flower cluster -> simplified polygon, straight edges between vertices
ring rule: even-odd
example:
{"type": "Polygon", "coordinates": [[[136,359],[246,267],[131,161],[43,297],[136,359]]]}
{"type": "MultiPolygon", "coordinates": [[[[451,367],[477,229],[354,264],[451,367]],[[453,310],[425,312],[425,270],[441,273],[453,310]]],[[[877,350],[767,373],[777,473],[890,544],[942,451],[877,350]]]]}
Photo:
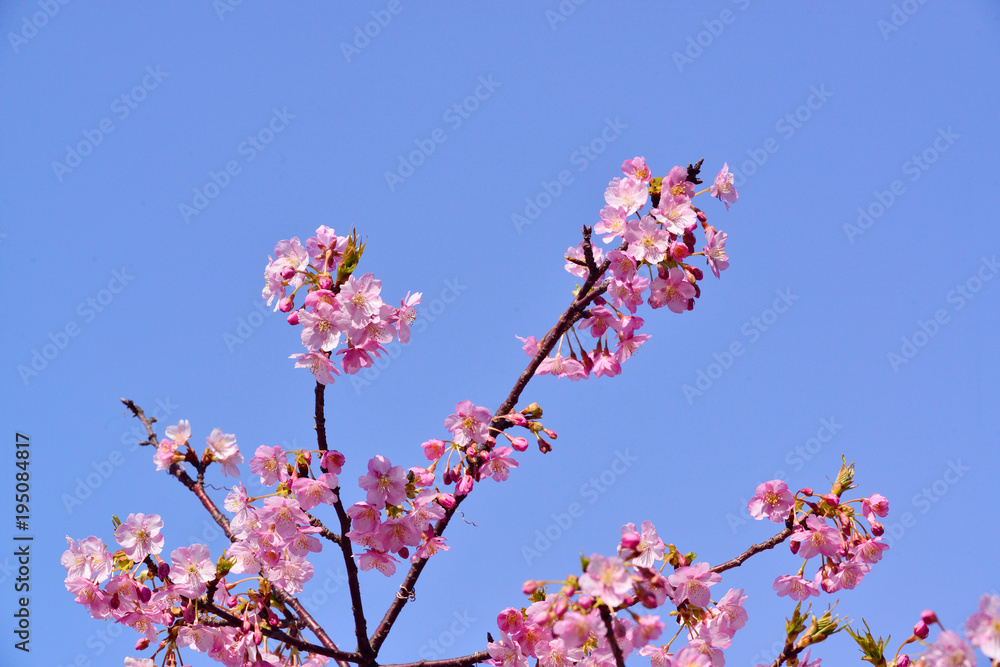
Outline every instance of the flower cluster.
{"type": "Polygon", "coordinates": [[[791,551],[805,559],[797,574],[778,576],[773,585],[779,596],[788,596],[797,601],[820,595],[820,590],[829,593],[855,588],[889,547],[881,539],[884,529],[878,519],[888,514],[888,499],[878,494],[852,501],[842,501],[840,495],[852,487],[853,466],[843,466],[831,493],[820,496],[807,487],[793,495],[782,480],[774,480],[760,484],[748,505],[748,510],[754,518],[795,526],[789,539],[791,551]],[[804,576],[807,561],[818,556],[820,564],[813,578],[804,576]],[[860,504],[860,514],[868,523],[870,530],[863,525],[853,504],[860,504]]]}
{"type": "Polygon", "coordinates": [[[682,555],[671,545],[664,545],[651,521],[644,521],[638,530],[633,522],[623,525],[617,555],[608,557],[596,553],[582,560],[582,574],[557,582],[527,582],[523,590],[532,597],[530,606],[521,609],[507,608],[497,616],[500,639],[488,644],[489,663],[497,667],[526,667],[532,657],[543,667],[567,667],[571,665],[611,667],[617,664],[616,650],[623,660],[634,652],[650,658],[653,667],[723,666],[723,650],[729,647],[736,632],[746,624],[748,616],[743,606],[747,598],[742,589],[731,589],[714,602],[709,589],[722,579],[706,562],[692,562],[694,554],[682,555]],[[658,615],[641,616],[630,609],[637,605],[656,610],[669,602],[677,610],[671,613],[686,632],[687,645],[671,650],[672,639],[667,645],[654,645],[667,626],[658,615]],[[547,593],[542,583],[561,585],[557,593],[547,593]],[[675,568],[667,577],[660,572],[667,563],[675,568]]]}
{"type": "MultiPolygon", "coordinates": [[[[594,299],[578,326],[597,340],[593,349],[585,349],[575,329],[571,331],[579,346],[579,357],[568,334],[561,340],[554,356],[547,358],[536,372],[577,380],[591,376],[613,376],[621,373],[621,363],[630,358],[650,336],[638,333],[645,320],[636,316],[637,308],[645,302],[654,309],[665,307],[678,314],[693,309],[695,301],[701,294],[702,270],[687,263],[690,257],[702,255],[716,277],[730,265],[725,246],[727,235],[708,224],[706,214],[691,203],[694,196],[707,192],[725,202],[727,209],[738,197],[727,165],[723,166],[711,187],[695,193],[701,162],[686,168],[675,165],[665,177],[653,178],[644,158],[637,157],[622,163],[623,177],[613,178],[605,192],[606,204],[593,231],[602,234],[604,243],[619,242],[617,247],[607,252],[591,245],[589,237],[566,253],[566,270],[581,279],[600,280],[610,271],[605,294],[594,299]],[[705,234],[705,244],[698,251],[695,231],[700,226],[705,234]],[[569,356],[562,356],[562,343],[568,343],[569,356]],[[640,213],[648,202],[651,207],[644,213],[640,213]],[[612,335],[614,350],[608,341],[612,335]]],[[[531,336],[525,340],[524,350],[531,357],[537,353],[539,342],[531,336]]]]}
{"type": "Polygon", "coordinates": [[[373,365],[373,356],[380,357],[385,345],[397,337],[403,344],[409,341],[409,327],[416,318],[415,306],[420,303],[421,293],[407,294],[398,308],[384,303],[381,297],[381,282],[370,272],[357,279],[353,274],[364,251],[364,245],[355,234],[345,237],[336,235],[333,229],[321,225],[314,236],[307,239],[304,246],[297,237],[279,242],[265,270],[265,285],[262,295],[270,306],[276,299],[275,309],[287,313],[289,324],[302,326],[301,341],[307,352],[291,355],[297,368],[309,368],[321,384],[332,383],[341,369],[350,375],[373,365]],[[335,353],[342,357],[338,366],[331,357],[343,338],[346,346],[335,353]],[[295,298],[303,287],[305,292],[301,307],[295,308],[295,298]]]}

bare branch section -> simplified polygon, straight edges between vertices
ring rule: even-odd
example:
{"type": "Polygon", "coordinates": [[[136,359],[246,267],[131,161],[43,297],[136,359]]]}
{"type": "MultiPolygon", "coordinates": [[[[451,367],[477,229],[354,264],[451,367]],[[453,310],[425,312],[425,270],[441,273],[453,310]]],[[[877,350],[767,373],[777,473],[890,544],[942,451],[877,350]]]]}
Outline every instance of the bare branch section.
{"type": "Polygon", "coordinates": [[[476,653],[465,656],[448,659],[429,661],[427,660],[416,662],[387,665],[383,667],[465,667],[482,662],[490,658],[488,651],[481,651],[476,653]]]}
{"type": "Polygon", "coordinates": [[[771,549],[785,541],[792,533],[794,529],[786,527],[785,529],[762,543],[754,544],[743,553],[727,562],[711,567],[710,571],[718,573],[740,566],[747,560],[753,556],[766,550],[771,549]]]}
{"type": "Polygon", "coordinates": [[[610,611],[606,605],[600,604],[599,609],[601,617],[607,629],[606,635],[608,642],[612,649],[616,661],[617,667],[625,667],[624,657],[621,650],[614,633],[613,620],[610,611]]]}

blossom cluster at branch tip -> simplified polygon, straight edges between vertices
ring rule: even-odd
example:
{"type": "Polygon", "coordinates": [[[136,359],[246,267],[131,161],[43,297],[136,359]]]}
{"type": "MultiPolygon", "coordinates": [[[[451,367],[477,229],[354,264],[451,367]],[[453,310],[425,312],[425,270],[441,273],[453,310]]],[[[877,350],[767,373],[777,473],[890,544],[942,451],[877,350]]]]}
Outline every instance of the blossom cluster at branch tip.
{"type": "MultiPolygon", "coordinates": [[[[709,188],[695,192],[701,165],[674,166],[665,177],[653,178],[643,156],[624,161],[622,167],[623,177],[613,178],[605,192],[605,206],[593,231],[603,235],[603,243],[620,242],[617,247],[607,252],[591,243],[587,229],[584,241],[566,251],[566,270],[593,286],[610,272],[603,295],[578,294],[578,298],[590,298],[587,308],[577,325],[562,336],[554,355],[546,358],[535,372],[577,380],[594,376],[609,377],[620,374],[622,363],[633,355],[650,336],[637,333],[645,321],[635,313],[644,302],[654,309],[665,307],[678,314],[692,309],[701,292],[702,270],[685,261],[696,255],[704,256],[710,269],[717,278],[729,265],[726,243],[727,235],[708,224],[706,214],[691,203],[694,196],[707,192],[729,205],[738,197],[728,165],[724,165],[709,188]],[[585,346],[578,335],[586,330],[596,341],[593,347],[585,346]],[[695,232],[700,225],[705,235],[705,245],[698,251],[695,232]],[[564,342],[569,350],[568,356],[561,353],[564,342]],[[640,213],[647,203],[651,206],[646,213],[640,213]]],[[[526,354],[535,356],[541,343],[534,337],[522,338],[526,354]]]]}
{"type": "Polygon", "coordinates": [[[341,371],[352,375],[374,364],[373,356],[380,357],[385,345],[397,337],[402,344],[409,342],[411,325],[416,317],[416,305],[420,303],[421,293],[407,294],[396,308],[382,301],[381,282],[368,272],[357,279],[353,274],[366,247],[354,232],[349,236],[337,236],[334,230],[324,225],[316,229],[316,235],[307,239],[304,247],[298,237],[278,242],[265,270],[265,285],[261,295],[278,310],[288,313],[288,324],[302,327],[301,340],[307,352],[290,355],[296,360],[295,367],[309,369],[320,384],[330,384],[341,371]],[[306,293],[297,309],[295,301],[300,289],[306,293]],[[343,339],[345,348],[337,350],[343,339]],[[337,364],[334,355],[342,357],[337,364]]]}

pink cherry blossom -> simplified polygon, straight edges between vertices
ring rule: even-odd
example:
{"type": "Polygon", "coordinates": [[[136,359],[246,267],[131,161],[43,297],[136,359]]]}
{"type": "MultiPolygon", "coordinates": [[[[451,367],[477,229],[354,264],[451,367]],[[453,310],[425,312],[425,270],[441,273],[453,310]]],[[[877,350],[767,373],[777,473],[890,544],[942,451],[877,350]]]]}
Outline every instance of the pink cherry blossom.
{"type": "Polygon", "coordinates": [[[543,360],[536,371],[537,375],[551,374],[561,377],[567,377],[573,379],[580,379],[586,376],[586,370],[581,362],[575,359],[563,357],[561,353],[557,352],[554,357],[549,357],[543,360]]]}
{"type": "Polygon", "coordinates": [[[721,271],[729,267],[729,259],[725,249],[727,234],[723,232],[718,232],[712,227],[706,228],[706,236],[707,244],[703,249],[707,261],[714,275],[719,279],[721,271]]]}
{"type": "MultiPolygon", "coordinates": [[[[665,549],[665,545],[658,535],[651,521],[642,521],[641,528],[640,541],[634,552],[631,561],[633,566],[649,568],[657,561],[662,560],[665,549]]],[[[628,533],[639,533],[633,523],[628,523],[621,527],[622,536],[628,533]]]]}
{"type": "Polygon", "coordinates": [[[710,195],[719,199],[725,203],[727,211],[731,202],[734,203],[738,200],[738,194],[734,186],[734,175],[728,171],[728,163],[724,163],[724,165],[716,177],[710,189],[710,195]]]}
{"type": "Polygon", "coordinates": [[[183,588],[187,597],[198,597],[204,594],[206,590],[206,584],[216,576],[216,565],[211,561],[208,547],[202,544],[195,544],[188,547],[176,548],[171,554],[171,560],[170,577],[173,583],[183,588]]]}
{"type": "Polygon", "coordinates": [[[591,556],[585,573],[579,579],[581,591],[590,596],[599,597],[610,607],[616,607],[624,601],[624,597],[631,592],[632,586],[630,578],[622,560],[616,557],[605,557],[596,553],[591,556]]]}
{"type": "Polygon", "coordinates": [[[625,241],[629,243],[626,254],[638,263],[644,261],[654,264],[658,264],[665,258],[667,249],[669,245],[669,236],[667,232],[661,229],[651,216],[647,216],[638,221],[632,220],[627,223],[624,236],[625,241]]]}
{"type": "Polygon", "coordinates": [[[465,400],[458,403],[455,408],[455,413],[447,417],[444,422],[445,428],[452,432],[456,444],[464,448],[472,443],[485,443],[488,435],[488,427],[491,417],[490,411],[486,407],[475,406],[470,400],[465,400]]]}
{"type": "Polygon", "coordinates": [[[647,185],[651,179],[651,171],[647,165],[644,157],[636,157],[629,160],[624,161],[621,168],[626,177],[630,177],[647,185]]]}
{"type": "Polygon", "coordinates": [[[134,562],[138,563],[144,560],[148,555],[161,553],[164,543],[164,537],[160,534],[163,524],[161,517],[155,514],[147,515],[141,513],[129,514],[126,520],[115,529],[115,540],[124,550],[126,555],[134,562]]]}
{"type": "Polygon", "coordinates": [[[406,475],[401,466],[392,466],[388,459],[380,455],[377,455],[368,461],[368,474],[359,477],[358,484],[362,489],[367,491],[367,502],[380,510],[387,505],[400,505],[405,498],[406,475]]]}
{"type": "Polygon", "coordinates": [[[627,215],[631,215],[643,207],[648,199],[648,187],[640,181],[627,177],[625,178],[614,178],[610,183],[605,193],[605,200],[610,206],[624,208],[627,215]]]}
{"type": "Polygon", "coordinates": [[[291,489],[303,510],[308,510],[320,504],[334,504],[337,498],[332,489],[336,487],[336,477],[328,473],[317,480],[306,478],[297,478],[292,482],[291,489]],[[322,477],[327,477],[327,484],[323,481],[322,477]],[[333,487],[328,483],[333,480],[333,487]]]}
{"type": "Polygon", "coordinates": [[[358,566],[363,571],[367,571],[373,569],[377,570],[386,576],[390,576],[394,574],[398,560],[390,554],[380,552],[369,549],[362,554],[356,554],[355,556],[358,560],[358,566]]]}
{"type": "Polygon", "coordinates": [[[629,213],[626,209],[619,206],[614,206],[608,205],[603,208],[600,215],[602,220],[594,226],[595,233],[604,234],[603,240],[606,244],[610,242],[615,238],[621,236],[624,232],[626,223],[629,213]]]}
{"type": "Polygon", "coordinates": [[[63,553],[60,561],[67,570],[67,580],[71,578],[80,577],[91,579],[98,583],[102,582],[110,576],[113,569],[113,562],[104,542],[94,535],[81,540],[78,544],[70,537],[66,536],[69,549],[63,553]]]}
{"type": "Polygon", "coordinates": [[[220,428],[214,428],[210,435],[205,438],[213,460],[221,465],[223,476],[239,477],[240,475],[237,465],[244,461],[237,444],[235,435],[223,433],[220,428]]]}
{"type": "Polygon", "coordinates": [[[500,640],[491,642],[486,647],[491,659],[484,662],[495,667],[528,667],[529,663],[527,657],[523,654],[521,646],[510,637],[506,632],[501,630],[500,634],[501,636],[500,640]]]}
{"type": "Polygon", "coordinates": [[[286,538],[294,535],[299,525],[308,525],[310,521],[295,498],[277,497],[269,497],[264,500],[264,506],[257,511],[258,518],[263,526],[274,526],[275,532],[282,537],[286,538]]]}
{"type": "Polygon", "coordinates": [[[687,180],[687,169],[680,166],[674,166],[663,180],[662,190],[665,196],[689,199],[694,196],[694,184],[687,180]]]}
{"type": "Polygon", "coordinates": [[[481,480],[488,476],[492,476],[493,480],[498,482],[505,481],[509,478],[510,468],[517,468],[520,464],[513,458],[509,456],[514,450],[510,447],[497,447],[490,452],[489,458],[484,464],[481,469],[481,480]]]}
{"type": "MultiPolygon", "coordinates": [[[[569,273],[581,278],[586,278],[589,272],[587,267],[573,262],[567,261],[565,268],[569,273]]],[[[585,257],[582,240],[578,246],[569,248],[565,253],[567,260],[574,259],[581,261],[585,261],[585,257]]],[[[592,251],[594,262],[599,266],[604,260],[603,250],[598,247],[592,247],[592,251]]]]}
{"type": "Polygon", "coordinates": [[[324,301],[319,301],[313,312],[302,310],[299,315],[299,323],[302,327],[301,340],[304,347],[310,351],[320,350],[329,352],[338,346],[342,334],[350,327],[352,321],[350,316],[336,304],[331,304],[324,301]]]}
{"type": "Polygon", "coordinates": [[[687,308],[689,300],[695,297],[696,292],[694,286],[687,281],[685,272],[679,267],[670,268],[665,279],[658,276],[651,285],[651,293],[648,300],[650,307],[659,308],[665,305],[672,311],[676,313],[683,313],[687,308]]]}
{"type": "Polygon", "coordinates": [[[989,658],[994,662],[1000,660],[1000,597],[985,593],[980,600],[978,611],[972,614],[965,622],[966,636],[973,646],[977,646],[989,658]]]}
{"type": "Polygon", "coordinates": [[[889,510],[888,499],[881,495],[876,493],[862,501],[862,513],[870,522],[874,522],[876,517],[883,517],[887,516],[889,510]]]}
{"type": "Polygon", "coordinates": [[[819,586],[816,582],[805,579],[798,575],[783,575],[776,578],[772,586],[779,596],[788,596],[797,601],[801,601],[811,596],[819,596],[819,586]]]}
{"type": "Polygon", "coordinates": [[[422,293],[418,292],[411,294],[408,292],[406,297],[401,300],[401,305],[396,314],[396,323],[398,330],[398,338],[401,343],[405,344],[409,342],[410,338],[410,327],[414,322],[417,316],[415,306],[419,304],[422,297],[422,293]]]}
{"type": "Polygon", "coordinates": [[[842,539],[837,529],[829,525],[823,518],[813,515],[808,517],[806,521],[807,529],[796,530],[789,538],[790,542],[799,544],[797,555],[807,559],[811,558],[817,555],[834,556],[841,547],[842,539]]]}
{"type": "Polygon", "coordinates": [[[772,480],[758,485],[755,497],[749,501],[747,508],[753,518],[759,520],[766,517],[774,523],[784,523],[794,503],[794,498],[783,480],[772,480]]]}
{"type": "Polygon", "coordinates": [[[889,545],[876,538],[869,538],[856,546],[854,550],[858,557],[867,563],[874,563],[881,560],[883,552],[889,549],[889,545]]]}
{"type": "Polygon", "coordinates": [[[272,486],[287,479],[287,457],[281,446],[271,447],[262,445],[257,448],[254,456],[249,463],[251,472],[259,474],[261,483],[266,486],[272,486]]]}
{"type": "Polygon", "coordinates": [[[638,306],[642,304],[643,300],[643,292],[650,287],[650,282],[648,278],[641,276],[635,276],[632,280],[625,282],[621,281],[616,278],[612,278],[609,285],[607,293],[611,297],[612,303],[615,307],[620,307],[624,305],[631,313],[635,313],[638,306]]]}
{"type": "Polygon", "coordinates": [[[923,658],[925,667],[975,667],[977,661],[972,647],[964,641],[954,632],[945,630],[941,632],[936,642],[928,649],[923,658]]]}
{"type": "Polygon", "coordinates": [[[330,384],[334,382],[334,375],[340,375],[338,370],[325,353],[319,350],[315,350],[310,352],[293,354],[288,358],[296,359],[295,368],[308,368],[314,375],[317,381],[321,384],[330,384]]]}
{"type": "Polygon", "coordinates": [[[348,237],[338,237],[333,229],[324,225],[316,229],[316,236],[308,238],[305,243],[305,247],[312,261],[312,265],[320,272],[327,272],[335,268],[342,258],[348,243],[348,237]]]}
{"type": "Polygon", "coordinates": [[[350,316],[353,324],[358,327],[362,327],[368,320],[377,315],[383,303],[379,294],[381,289],[381,281],[376,279],[372,273],[366,273],[360,279],[350,276],[340,290],[338,297],[338,302],[346,313],[350,316]]]}
{"type": "Polygon", "coordinates": [[[678,235],[682,235],[686,232],[691,231],[695,228],[698,222],[697,215],[690,205],[690,201],[687,197],[662,198],[658,207],[650,212],[653,218],[664,225],[667,232],[678,235]]]}
{"type": "Polygon", "coordinates": [[[721,581],[721,575],[711,572],[709,564],[701,561],[690,566],[683,566],[679,568],[672,574],[668,578],[669,583],[675,588],[673,598],[674,604],[680,604],[685,601],[689,601],[692,605],[703,607],[707,606],[710,600],[709,595],[709,587],[721,581]]]}

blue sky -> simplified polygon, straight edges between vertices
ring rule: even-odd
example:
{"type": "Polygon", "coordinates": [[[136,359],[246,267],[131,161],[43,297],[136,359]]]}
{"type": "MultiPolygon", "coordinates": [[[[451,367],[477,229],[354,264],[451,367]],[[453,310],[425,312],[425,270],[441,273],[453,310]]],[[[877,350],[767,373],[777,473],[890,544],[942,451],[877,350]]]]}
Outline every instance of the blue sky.
{"type": "MultiPolygon", "coordinates": [[[[339,380],[326,394],[332,443],[349,457],[342,479],[352,479],[377,452],[404,466],[420,464],[419,442],[446,435],[441,422],[461,399],[496,408],[526,363],[515,335],[543,335],[568,302],[575,280],[563,271],[562,254],[599,215],[605,187],[625,158],[644,155],[656,174],[703,157],[711,175],[726,161],[739,173],[740,201],[727,213],[719,202],[704,202],[711,223],[729,234],[730,270],[703,282],[703,297],[691,313],[645,312],[651,340],[618,378],[574,383],[539,377],[525,392],[560,436],[551,455],[528,450],[508,484],[483,486],[446,534],[454,550],[432,561],[380,660],[386,663],[480,651],[500,609],[523,604],[521,582],[575,572],[580,552],[613,551],[622,523],[652,520],[664,539],[715,564],[769,536],[770,525],[747,521],[741,511],[758,482],[784,476],[792,487],[822,487],[844,457],[857,462],[858,493],[889,496],[893,548],[856,591],[842,595],[838,610],[897,640],[929,606],[957,629],[984,592],[996,591],[998,430],[996,195],[998,7],[990,2],[768,3],[752,0],[660,4],[575,2],[488,4],[175,2],[164,6],[52,2],[5,2],[1,8],[0,253],[9,276],[2,344],[6,489],[13,489],[15,432],[31,437],[31,655],[12,650],[13,578],[10,555],[1,558],[4,665],[121,665],[137,635],[90,619],[62,587],[64,536],[112,538],[111,514],[161,513],[169,549],[203,541],[219,554],[225,542],[181,485],[154,471],[149,449],[139,449],[118,398],[132,398],[167,425],[189,418],[197,440],[216,427],[236,434],[245,454],[261,444],[311,444],[312,380],[286,358],[300,349],[297,333],[261,306],[262,270],[278,239],[310,236],[319,224],[368,236],[363,268],[380,276],[387,301],[422,290],[425,325],[375,373],[339,380]],[[560,528],[574,502],[583,514],[560,528]]],[[[797,558],[780,548],[725,576],[722,585],[746,588],[751,621],[726,654],[731,665],[763,663],[793,605],[770,591],[772,578],[797,568],[797,558]]],[[[348,595],[334,554],[327,552],[305,597],[341,644],[350,644],[348,595]]],[[[378,618],[399,583],[376,574],[362,580],[371,615],[378,618]]],[[[857,648],[839,634],[817,650],[831,665],[857,658],[857,648]]],[[[10,518],[0,533],[12,550],[10,518]]]]}

